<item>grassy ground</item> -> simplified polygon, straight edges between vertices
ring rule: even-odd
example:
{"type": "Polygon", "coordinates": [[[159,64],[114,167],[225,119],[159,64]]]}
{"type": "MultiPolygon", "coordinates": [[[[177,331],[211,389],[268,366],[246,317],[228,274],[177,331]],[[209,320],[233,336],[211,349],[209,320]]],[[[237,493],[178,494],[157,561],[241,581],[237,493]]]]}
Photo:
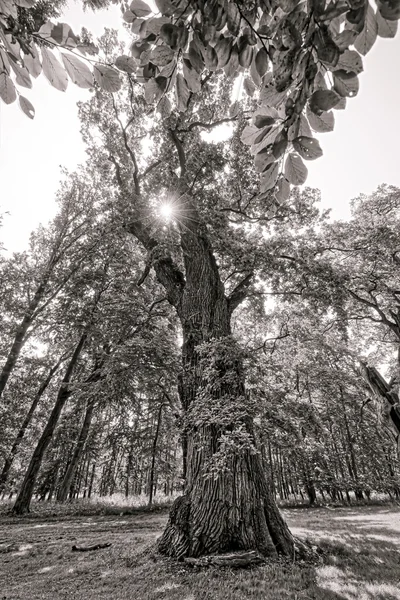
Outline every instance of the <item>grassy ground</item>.
{"type": "Polygon", "coordinates": [[[89,600],[290,600],[400,600],[400,509],[387,506],[283,511],[293,532],[320,545],[324,549],[323,563],[315,567],[293,562],[274,563],[248,571],[215,569],[199,570],[143,552],[152,545],[166,522],[167,512],[159,511],[120,515],[95,515],[87,516],[61,515],[31,516],[21,519],[4,516],[0,517],[0,600],[78,599],[89,600]],[[81,553],[72,551],[72,545],[87,545],[112,542],[111,548],[81,553]]]}

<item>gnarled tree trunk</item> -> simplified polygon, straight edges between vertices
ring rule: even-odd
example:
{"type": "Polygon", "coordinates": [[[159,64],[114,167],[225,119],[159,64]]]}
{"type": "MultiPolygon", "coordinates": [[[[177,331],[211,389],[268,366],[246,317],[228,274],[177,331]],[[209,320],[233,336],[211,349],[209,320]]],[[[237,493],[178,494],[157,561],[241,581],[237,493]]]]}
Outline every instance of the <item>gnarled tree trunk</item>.
{"type": "MultiPolygon", "coordinates": [[[[186,483],[183,496],[177,499],[172,507],[168,524],[158,543],[159,552],[178,558],[198,556],[235,550],[257,550],[265,556],[280,554],[291,556],[294,551],[294,540],[278,509],[259,455],[256,450],[252,422],[252,411],[246,394],[244,376],[240,352],[231,336],[231,315],[233,310],[245,297],[245,291],[251,277],[247,277],[228,298],[225,293],[208,235],[191,198],[186,195],[182,201],[185,215],[179,221],[184,274],[173,262],[170,256],[158,255],[154,265],[159,280],[165,287],[169,301],[176,309],[183,329],[182,372],[179,384],[180,398],[186,415],[185,438],[187,446],[186,457],[186,483]]],[[[158,242],[151,237],[139,218],[127,227],[153,254],[158,242]]]]}

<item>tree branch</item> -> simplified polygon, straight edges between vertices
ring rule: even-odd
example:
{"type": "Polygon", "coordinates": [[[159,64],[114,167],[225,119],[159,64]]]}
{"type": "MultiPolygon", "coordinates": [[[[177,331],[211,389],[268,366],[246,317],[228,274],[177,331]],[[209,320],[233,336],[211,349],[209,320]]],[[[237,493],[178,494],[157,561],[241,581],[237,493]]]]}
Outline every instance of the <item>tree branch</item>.
{"type": "Polygon", "coordinates": [[[255,273],[250,272],[234,289],[231,293],[228,298],[228,304],[229,312],[232,313],[244,300],[247,296],[248,292],[248,288],[255,273]]]}
{"type": "Polygon", "coordinates": [[[178,153],[178,157],[181,171],[180,175],[181,179],[183,178],[186,173],[186,157],[182,141],[179,139],[176,131],[172,129],[170,129],[170,134],[173,141],[176,147],[178,153]]]}

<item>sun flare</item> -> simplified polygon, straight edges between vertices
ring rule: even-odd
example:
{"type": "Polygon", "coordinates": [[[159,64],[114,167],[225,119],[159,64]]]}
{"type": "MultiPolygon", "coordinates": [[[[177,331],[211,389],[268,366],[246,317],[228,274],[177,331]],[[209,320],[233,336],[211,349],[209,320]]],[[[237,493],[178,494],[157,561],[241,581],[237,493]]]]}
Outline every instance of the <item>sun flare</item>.
{"type": "Polygon", "coordinates": [[[174,209],[172,205],[173,204],[167,203],[162,203],[159,208],[159,212],[160,216],[167,220],[171,219],[174,213],[174,209]]]}

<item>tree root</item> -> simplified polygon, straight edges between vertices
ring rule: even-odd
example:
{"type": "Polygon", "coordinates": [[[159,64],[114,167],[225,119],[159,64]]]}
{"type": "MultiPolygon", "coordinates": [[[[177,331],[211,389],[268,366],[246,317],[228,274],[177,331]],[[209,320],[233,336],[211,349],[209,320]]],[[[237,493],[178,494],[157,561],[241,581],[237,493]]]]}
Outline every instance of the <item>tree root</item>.
{"type": "Polygon", "coordinates": [[[247,551],[243,552],[237,552],[226,554],[210,555],[198,558],[185,558],[183,559],[186,564],[197,567],[203,567],[214,566],[234,568],[251,568],[255,566],[259,566],[261,564],[265,564],[266,560],[260,554],[255,551],[247,551]]]}

